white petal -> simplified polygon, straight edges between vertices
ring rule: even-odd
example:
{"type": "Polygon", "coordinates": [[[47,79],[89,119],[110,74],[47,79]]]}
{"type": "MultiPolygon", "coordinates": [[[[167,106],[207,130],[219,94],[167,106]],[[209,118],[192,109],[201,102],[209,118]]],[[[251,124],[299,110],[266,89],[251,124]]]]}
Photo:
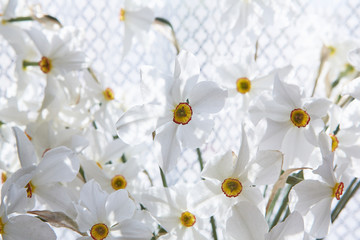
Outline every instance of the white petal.
{"type": "Polygon", "coordinates": [[[258,240],[265,239],[265,234],[268,230],[268,226],[266,221],[264,217],[256,206],[250,203],[242,201],[235,205],[232,210],[232,216],[227,220],[226,225],[226,232],[231,236],[236,239],[238,239],[240,235],[242,240],[258,240]]]}
{"type": "Polygon", "coordinates": [[[221,182],[223,182],[226,178],[233,177],[239,177],[237,176],[232,176],[234,169],[234,160],[236,160],[234,155],[233,155],[232,151],[227,151],[224,155],[218,156],[212,160],[206,163],[206,164],[203,171],[202,172],[202,177],[209,179],[215,179],[221,182]]]}
{"type": "Polygon", "coordinates": [[[259,185],[273,184],[278,179],[280,175],[283,158],[283,154],[279,151],[271,150],[267,150],[263,151],[258,151],[255,160],[254,164],[255,164],[254,168],[256,179],[255,177],[254,184],[259,185]]]}
{"type": "Polygon", "coordinates": [[[284,222],[279,223],[273,228],[271,230],[266,236],[266,240],[284,240],[286,237],[292,236],[291,239],[298,240],[304,239],[303,238],[302,234],[298,239],[298,236],[295,237],[290,235],[294,235],[299,233],[303,231],[304,229],[304,224],[302,216],[297,212],[293,212],[288,216],[284,222]]]}
{"type": "Polygon", "coordinates": [[[275,100],[279,103],[288,105],[289,107],[294,109],[300,107],[301,107],[301,99],[300,90],[298,86],[285,83],[281,81],[278,75],[275,75],[274,85],[273,94],[275,100]]]}
{"type": "Polygon", "coordinates": [[[145,31],[145,32],[149,30],[150,27],[154,20],[154,14],[152,10],[148,8],[143,8],[136,11],[126,11],[126,8],[125,11],[125,25],[131,29],[134,33],[145,31]]]}
{"type": "Polygon", "coordinates": [[[181,151],[180,147],[180,143],[176,136],[176,134],[178,129],[178,125],[173,122],[168,122],[164,127],[164,128],[161,132],[157,133],[155,137],[155,141],[160,144],[161,148],[161,158],[159,164],[162,169],[164,172],[168,172],[173,169],[176,165],[177,160],[180,155],[181,151]]]}
{"type": "Polygon", "coordinates": [[[218,87],[216,83],[208,81],[203,81],[195,85],[191,90],[189,96],[189,101],[192,108],[195,113],[203,113],[201,112],[210,113],[216,113],[220,111],[223,107],[225,103],[225,100],[227,96],[227,92],[218,87]]]}
{"type": "Polygon", "coordinates": [[[360,69],[360,48],[358,48],[353,50],[348,53],[348,59],[351,64],[358,70],[360,69]]]}
{"type": "Polygon", "coordinates": [[[214,121],[210,119],[200,119],[198,116],[194,115],[190,121],[187,125],[180,125],[179,124],[177,134],[178,132],[178,138],[181,143],[183,147],[188,148],[193,148],[193,149],[201,146],[206,140],[211,132],[212,129],[214,124],[214,121]]]}
{"type": "Polygon", "coordinates": [[[240,146],[239,152],[235,163],[234,175],[236,176],[240,176],[240,174],[244,171],[246,166],[249,161],[249,156],[250,158],[249,151],[249,147],[246,134],[244,127],[244,125],[242,125],[241,141],[240,146]]]}
{"type": "Polygon", "coordinates": [[[114,229],[119,229],[121,232],[121,237],[118,238],[121,240],[128,240],[126,239],[133,240],[146,240],[151,239],[152,235],[151,231],[146,225],[139,221],[131,219],[129,219],[122,222],[118,226],[113,228],[114,229]]]}
{"type": "MultiPolygon", "coordinates": [[[[342,92],[342,95],[350,95],[355,98],[358,99],[360,99],[360,77],[358,77],[345,85],[342,92]]],[[[359,69],[360,67],[360,61],[359,63],[359,69]]]]}
{"type": "Polygon", "coordinates": [[[139,106],[135,106],[131,108],[122,115],[119,119],[116,124],[117,132],[120,138],[125,142],[129,144],[139,144],[139,139],[143,139],[151,137],[151,133],[155,130],[156,123],[156,119],[159,115],[159,110],[158,106],[154,105],[141,105],[139,106]]]}
{"type": "Polygon", "coordinates": [[[290,197],[298,200],[295,207],[295,210],[300,212],[300,213],[304,215],[308,211],[309,211],[312,206],[323,199],[327,198],[331,198],[332,194],[332,190],[327,184],[320,182],[316,180],[305,180],[295,185],[291,191],[292,196],[290,197]]]}
{"type": "Polygon", "coordinates": [[[80,204],[87,208],[93,215],[93,216],[97,216],[94,218],[100,220],[106,219],[106,216],[105,205],[108,194],[102,190],[99,184],[93,180],[91,180],[86,183],[85,183],[80,192],[80,204]]]}
{"type": "Polygon", "coordinates": [[[331,218],[331,207],[332,199],[330,198],[326,198],[328,199],[324,199],[315,205],[311,210],[311,212],[314,217],[314,221],[311,228],[309,234],[317,238],[322,238],[326,237],[329,231],[330,224],[331,218]]]}
{"type": "Polygon", "coordinates": [[[13,130],[16,138],[17,144],[18,154],[20,161],[22,167],[28,167],[32,165],[36,165],[37,163],[37,157],[33,146],[29,139],[22,130],[21,130],[17,127],[13,127],[13,130]]]}
{"type": "Polygon", "coordinates": [[[112,219],[114,223],[119,223],[127,219],[130,219],[134,214],[135,209],[135,205],[133,201],[129,198],[128,194],[129,193],[125,190],[120,189],[110,194],[107,199],[105,207],[107,216],[112,219]]]}
{"type": "Polygon", "coordinates": [[[34,217],[24,215],[21,215],[10,218],[8,223],[5,225],[4,234],[2,234],[4,239],[19,240],[27,239],[28,240],[47,240],[56,239],[56,235],[49,225],[34,217]]]}
{"type": "MultiPolygon", "coordinates": [[[[327,99],[321,98],[317,99],[312,99],[311,102],[303,104],[306,111],[313,119],[315,118],[319,118],[324,117],[327,113],[328,110],[331,103],[332,102],[327,99]]],[[[312,120],[311,118],[310,122],[312,120]]]]}
{"type": "Polygon", "coordinates": [[[76,216],[76,212],[74,208],[72,203],[74,199],[71,199],[71,198],[68,192],[68,189],[60,185],[56,184],[54,184],[50,185],[36,186],[34,192],[41,202],[48,205],[53,211],[60,211],[65,213],[69,216],[74,217],[76,216]]]}
{"type": "Polygon", "coordinates": [[[261,141],[260,146],[261,149],[267,149],[280,150],[284,137],[291,127],[292,127],[290,122],[287,122],[283,123],[274,121],[270,119],[267,119],[267,127],[266,132],[261,141]]]}
{"type": "Polygon", "coordinates": [[[65,147],[57,147],[46,152],[42,160],[39,164],[36,170],[36,174],[32,180],[34,185],[41,184],[57,182],[68,182],[73,180],[78,172],[80,167],[79,159],[73,151],[65,147]]]}
{"type": "Polygon", "coordinates": [[[26,31],[31,39],[32,39],[37,48],[43,57],[44,56],[48,56],[48,55],[50,52],[50,44],[44,33],[39,30],[35,28],[31,28],[31,29],[26,31]]]}
{"type": "Polygon", "coordinates": [[[115,139],[115,140],[109,143],[104,150],[102,155],[101,158],[103,161],[107,161],[111,160],[113,161],[116,159],[120,158],[125,152],[129,145],[124,142],[120,139],[115,139]]]}
{"type": "Polygon", "coordinates": [[[182,84],[181,88],[180,88],[183,93],[183,96],[188,97],[191,90],[195,85],[197,83],[200,72],[200,67],[198,62],[196,58],[192,53],[182,50],[177,57],[175,63],[174,77],[176,80],[176,78],[180,79],[182,84]]]}

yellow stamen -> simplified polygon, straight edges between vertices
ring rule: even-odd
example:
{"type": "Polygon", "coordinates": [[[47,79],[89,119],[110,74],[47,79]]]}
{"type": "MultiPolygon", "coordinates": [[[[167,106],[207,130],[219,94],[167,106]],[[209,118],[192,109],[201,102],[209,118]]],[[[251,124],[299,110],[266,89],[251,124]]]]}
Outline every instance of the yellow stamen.
{"type": "Polygon", "coordinates": [[[46,74],[50,72],[52,68],[51,60],[46,57],[41,57],[43,58],[39,61],[39,65],[42,72],[46,74]]]}
{"type": "Polygon", "coordinates": [[[179,103],[173,111],[174,113],[173,117],[173,121],[178,124],[186,125],[191,119],[192,117],[192,110],[191,106],[187,103],[179,103]]]}
{"type": "Polygon", "coordinates": [[[101,240],[105,239],[108,235],[109,234],[109,230],[107,226],[103,223],[99,223],[94,225],[93,225],[90,231],[90,233],[91,237],[95,240],[101,240]]]}
{"type": "Polygon", "coordinates": [[[238,92],[242,94],[244,94],[250,91],[251,87],[251,82],[248,78],[244,77],[245,78],[241,78],[237,79],[236,86],[238,92]]]}
{"type": "Polygon", "coordinates": [[[336,48],[333,46],[328,46],[329,54],[331,56],[333,56],[336,52],[336,48]]]}
{"type": "Polygon", "coordinates": [[[125,177],[124,177],[121,175],[117,175],[111,179],[111,185],[114,190],[125,189],[127,185],[127,181],[126,181],[125,177]]]}
{"type": "Polygon", "coordinates": [[[195,215],[194,215],[191,213],[187,211],[186,211],[184,212],[183,212],[180,218],[180,221],[183,226],[187,227],[191,227],[196,223],[196,219],[195,215]]]}
{"type": "Polygon", "coordinates": [[[1,175],[1,179],[2,183],[5,183],[7,179],[7,173],[6,172],[2,172],[1,175]]]}
{"type": "Polygon", "coordinates": [[[97,166],[101,169],[103,169],[103,168],[100,162],[96,161],[97,166]]]}
{"type": "Polygon", "coordinates": [[[290,119],[294,125],[295,126],[299,128],[302,127],[306,127],[308,124],[310,120],[310,118],[309,114],[305,111],[299,108],[293,110],[290,115],[290,119]]]}
{"type": "Polygon", "coordinates": [[[234,178],[228,178],[223,181],[221,188],[224,194],[228,197],[236,197],[241,193],[243,188],[241,183],[238,179],[234,178]]]}

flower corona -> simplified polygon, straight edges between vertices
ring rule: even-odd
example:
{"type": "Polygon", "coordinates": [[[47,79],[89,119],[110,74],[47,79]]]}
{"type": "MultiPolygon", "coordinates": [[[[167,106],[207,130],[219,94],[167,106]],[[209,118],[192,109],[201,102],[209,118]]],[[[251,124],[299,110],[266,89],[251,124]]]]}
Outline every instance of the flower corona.
{"type": "Polygon", "coordinates": [[[184,125],[188,124],[192,117],[192,113],[193,114],[191,106],[187,103],[185,102],[181,102],[183,103],[179,103],[173,111],[174,112],[173,116],[173,120],[175,123],[184,125]]]}
{"type": "Polygon", "coordinates": [[[237,197],[242,191],[243,187],[241,183],[238,179],[234,178],[228,178],[224,180],[221,186],[221,188],[224,194],[228,197],[237,197]]]}
{"type": "Polygon", "coordinates": [[[251,82],[248,78],[244,77],[242,78],[238,78],[236,82],[236,88],[239,93],[244,94],[250,91],[251,87],[251,82]]]}
{"type": "Polygon", "coordinates": [[[290,119],[291,121],[294,125],[295,126],[299,128],[301,127],[305,127],[309,124],[310,120],[310,117],[308,113],[302,109],[298,108],[293,110],[292,111],[290,115],[290,119]]]}

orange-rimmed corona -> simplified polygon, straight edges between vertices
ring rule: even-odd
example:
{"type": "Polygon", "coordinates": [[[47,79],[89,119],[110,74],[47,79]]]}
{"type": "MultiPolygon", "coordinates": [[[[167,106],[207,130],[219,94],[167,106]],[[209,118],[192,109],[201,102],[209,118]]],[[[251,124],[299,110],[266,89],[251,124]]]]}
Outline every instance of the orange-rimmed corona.
{"type": "Polygon", "coordinates": [[[310,120],[310,116],[305,110],[298,108],[293,110],[292,110],[290,115],[290,119],[291,121],[294,125],[295,126],[299,128],[301,127],[305,127],[309,124],[310,120]]]}
{"type": "Polygon", "coordinates": [[[35,187],[32,183],[31,181],[24,187],[26,188],[27,196],[28,198],[32,198],[33,193],[35,189],[35,187]]]}
{"type": "Polygon", "coordinates": [[[124,176],[120,175],[118,175],[114,176],[111,180],[111,185],[114,190],[125,189],[127,185],[127,182],[124,176]]]}
{"type": "Polygon", "coordinates": [[[113,90],[110,88],[106,88],[103,92],[104,98],[108,101],[114,100],[115,97],[114,94],[113,90]]]}
{"type": "Polygon", "coordinates": [[[344,187],[344,183],[342,182],[338,183],[337,182],[333,188],[333,192],[332,196],[334,197],[338,200],[340,200],[340,198],[343,193],[344,187]]]}
{"type": "Polygon", "coordinates": [[[42,72],[46,74],[50,72],[52,68],[52,64],[50,59],[46,57],[41,57],[43,58],[39,61],[39,65],[42,72]]]}
{"type": "Polygon", "coordinates": [[[195,215],[194,215],[191,213],[187,211],[186,211],[184,212],[183,212],[180,218],[180,221],[183,226],[187,227],[191,227],[196,223],[196,219],[195,215]]]}
{"type": "Polygon", "coordinates": [[[236,88],[239,93],[244,94],[250,91],[251,87],[251,82],[248,78],[244,77],[242,78],[238,78],[236,82],[236,88]]]}
{"type": "Polygon", "coordinates": [[[241,183],[238,179],[234,178],[228,178],[224,180],[221,186],[221,188],[224,194],[228,197],[237,197],[242,191],[243,187],[241,183]]]}
{"type": "Polygon", "coordinates": [[[109,234],[109,230],[106,224],[102,223],[98,223],[94,225],[93,225],[90,231],[90,236],[91,234],[92,239],[97,240],[101,240],[105,239],[108,235],[109,234]]]}
{"type": "Polygon", "coordinates": [[[175,123],[184,125],[188,124],[192,117],[192,113],[193,114],[191,106],[187,103],[185,102],[181,102],[183,103],[179,103],[173,111],[173,120],[175,123]]]}

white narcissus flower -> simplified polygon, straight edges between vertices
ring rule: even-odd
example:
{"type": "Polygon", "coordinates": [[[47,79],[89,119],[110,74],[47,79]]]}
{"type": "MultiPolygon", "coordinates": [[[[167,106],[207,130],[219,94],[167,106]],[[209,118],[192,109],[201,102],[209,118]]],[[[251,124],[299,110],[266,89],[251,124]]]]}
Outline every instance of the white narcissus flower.
{"type": "Polygon", "coordinates": [[[196,206],[191,203],[194,195],[198,194],[201,189],[196,185],[191,188],[188,185],[178,184],[174,186],[165,188],[152,188],[142,194],[142,203],[150,213],[168,233],[160,239],[196,239],[203,240],[207,239],[202,233],[202,229],[208,221],[211,213],[199,213],[196,206]]]}
{"type": "MultiPolygon", "coordinates": [[[[39,219],[32,216],[20,214],[26,212],[26,189],[16,184],[13,184],[14,181],[11,180],[3,185],[1,191],[0,220],[0,234],[3,240],[19,240],[23,239],[34,240],[55,240],[56,236],[54,232],[49,225],[39,219]],[[12,213],[18,213],[15,215],[12,213]]],[[[14,174],[14,177],[21,177],[21,175],[25,175],[31,171],[33,167],[30,167],[22,170],[21,174],[14,174]]]]}
{"type": "Polygon", "coordinates": [[[124,0],[124,7],[120,9],[120,19],[124,24],[124,30],[123,53],[123,58],[130,51],[133,39],[136,35],[141,40],[145,41],[147,33],[149,30],[151,25],[154,21],[154,14],[151,8],[138,6],[134,1],[130,0],[124,0]]]}
{"type": "Polygon", "coordinates": [[[329,138],[323,131],[319,137],[319,144],[321,149],[323,161],[322,165],[312,172],[321,176],[322,181],[309,179],[301,182],[294,186],[290,193],[290,202],[295,202],[295,205],[290,207],[302,214],[305,218],[305,226],[309,226],[310,229],[304,229],[312,236],[316,238],[324,238],[328,233],[331,221],[331,206],[334,198],[340,201],[340,199],[345,187],[343,182],[341,182],[339,178],[336,178],[333,169],[334,168],[333,163],[334,154],[331,150],[329,138]],[[308,221],[312,224],[306,224],[308,221]]]}
{"type": "Polygon", "coordinates": [[[58,147],[45,152],[42,159],[39,163],[34,149],[27,136],[19,128],[15,127],[13,129],[17,140],[18,154],[22,168],[37,166],[29,173],[12,180],[17,184],[25,188],[29,199],[29,209],[33,208],[35,204],[35,198],[46,204],[53,210],[66,212],[70,216],[75,214],[73,207],[71,204],[72,200],[66,189],[59,182],[69,182],[75,179],[80,167],[79,160],[73,151],[65,147],[58,147]]]}
{"type": "Polygon", "coordinates": [[[264,24],[262,23],[271,24],[273,21],[273,11],[269,5],[269,1],[250,0],[226,0],[220,2],[220,9],[222,9],[222,13],[221,20],[225,28],[232,30],[233,34],[236,36],[245,30],[257,27],[258,28],[263,27],[259,25],[259,23],[264,24]],[[258,19],[258,16],[261,16],[261,19],[258,19]]]}
{"type": "Polygon", "coordinates": [[[266,131],[259,145],[259,149],[274,149],[279,150],[284,153],[284,163],[283,168],[287,169],[295,166],[302,167],[307,164],[307,160],[317,143],[317,139],[316,135],[323,129],[324,124],[321,118],[325,116],[331,103],[328,99],[320,98],[306,98],[302,95],[298,86],[284,83],[276,74],[272,96],[267,96],[263,95],[250,111],[250,115],[255,125],[260,118],[266,118],[267,124],[266,131]]]}
{"type": "Polygon", "coordinates": [[[266,75],[259,75],[259,70],[257,64],[254,59],[252,53],[248,54],[246,58],[238,60],[234,59],[221,64],[217,67],[218,79],[219,84],[227,89],[228,89],[229,97],[237,97],[242,99],[243,103],[242,110],[247,111],[248,104],[263,91],[269,91],[272,89],[275,73],[280,74],[285,77],[289,73],[290,67],[275,70],[266,75]]]}
{"type": "Polygon", "coordinates": [[[238,202],[232,209],[231,216],[227,219],[226,226],[226,232],[229,236],[231,240],[282,240],[290,239],[295,240],[303,240],[303,230],[304,226],[302,216],[298,212],[294,212],[289,215],[284,222],[279,223],[270,230],[270,231],[264,216],[258,208],[252,204],[248,202],[238,202]]]}
{"type": "MultiPolygon", "coordinates": [[[[88,66],[87,62],[85,52],[76,49],[74,42],[74,37],[75,33],[71,30],[66,28],[62,29],[60,33],[51,35],[51,39],[48,39],[45,33],[35,28],[32,28],[26,32],[33,41],[39,52],[41,56],[41,60],[37,63],[41,71],[49,77],[55,77],[58,75],[64,75],[70,71],[74,71],[83,69],[88,66]]],[[[24,67],[28,66],[27,65],[26,60],[24,63],[24,67]]],[[[31,62],[29,66],[34,66],[31,62]]]]}
{"type": "Polygon", "coordinates": [[[146,100],[151,102],[142,106],[135,106],[121,116],[117,123],[117,130],[119,137],[128,143],[137,142],[141,139],[145,139],[146,135],[156,130],[154,141],[159,144],[161,151],[160,166],[166,173],[175,167],[177,159],[181,152],[182,148],[196,148],[201,146],[210,134],[214,121],[207,115],[219,112],[223,108],[227,92],[218,87],[214,82],[206,81],[198,82],[199,72],[200,68],[195,56],[188,52],[182,51],[178,56],[175,63],[174,77],[159,72],[152,68],[142,68],[142,90],[146,100]]]}
{"type": "Polygon", "coordinates": [[[133,219],[135,211],[135,204],[129,197],[127,191],[123,190],[119,190],[112,193],[108,194],[101,189],[99,184],[92,179],[81,188],[79,203],[75,205],[78,213],[76,220],[79,226],[79,230],[82,232],[88,232],[90,236],[77,238],[83,240],[100,240],[123,239],[129,239],[146,240],[150,239],[152,235],[151,230],[147,228],[144,224],[139,221],[133,219]]]}
{"type": "Polygon", "coordinates": [[[240,201],[248,201],[255,205],[257,205],[261,203],[263,199],[259,190],[250,179],[250,173],[254,170],[252,167],[254,162],[259,164],[257,174],[262,177],[251,177],[256,179],[257,183],[261,184],[265,181],[267,184],[274,183],[280,174],[282,155],[279,151],[266,151],[259,153],[254,161],[250,162],[249,148],[246,135],[243,129],[241,140],[241,145],[238,156],[230,151],[219,157],[209,161],[205,166],[201,176],[206,179],[201,183],[203,191],[193,198],[197,198],[194,200],[201,211],[208,212],[218,213],[221,217],[225,217],[230,211],[231,207],[240,201]],[[269,167],[265,168],[266,164],[264,163],[267,159],[267,162],[271,162],[274,167],[269,167]]]}

